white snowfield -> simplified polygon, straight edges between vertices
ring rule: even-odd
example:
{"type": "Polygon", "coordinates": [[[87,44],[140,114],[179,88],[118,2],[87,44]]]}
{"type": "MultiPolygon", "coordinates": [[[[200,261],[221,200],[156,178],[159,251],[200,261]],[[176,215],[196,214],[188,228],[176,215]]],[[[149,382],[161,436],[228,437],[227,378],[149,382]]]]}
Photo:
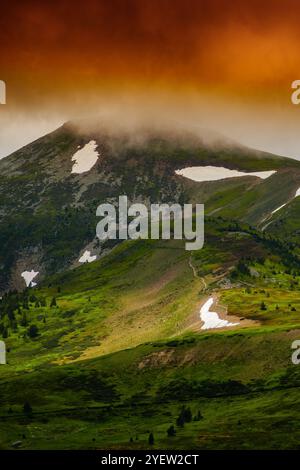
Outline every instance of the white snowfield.
{"type": "Polygon", "coordinates": [[[25,271],[21,273],[21,276],[25,281],[27,287],[31,286],[32,287],[36,286],[37,284],[36,282],[32,282],[33,280],[39,273],[38,270],[36,273],[33,269],[30,271],[25,271]]]}
{"type": "Polygon", "coordinates": [[[200,310],[200,319],[204,322],[202,326],[201,327],[202,330],[217,328],[229,327],[238,325],[240,323],[232,323],[226,320],[222,320],[218,315],[216,312],[210,311],[211,306],[212,306],[214,301],[213,297],[210,297],[203,305],[200,310]]]}
{"type": "Polygon", "coordinates": [[[98,151],[96,150],[97,144],[95,140],[92,140],[79,150],[72,156],[71,160],[75,162],[73,165],[71,172],[72,173],[80,174],[89,171],[94,165],[97,162],[99,155],[98,151]]]}
{"type": "Polygon", "coordinates": [[[228,178],[246,176],[255,176],[260,178],[265,179],[269,177],[276,172],[275,170],[267,171],[250,172],[248,173],[236,170],[231,170],[224,167],[208,166],[196,166],[192,167],[188,167],[181,169],[175,171],[176,174],[187,178],[197,182],[214,181],[220,180],[228,178]]]}
{"type": "Polygon", "coordinates": [[[80,258],[79,257],[79,262],[82,263],[86,263],[86,262],[90,263],[96,260],[97,259],[97,255],[91,255],[91,252],[87,250],[86,250],[80,258]]]}

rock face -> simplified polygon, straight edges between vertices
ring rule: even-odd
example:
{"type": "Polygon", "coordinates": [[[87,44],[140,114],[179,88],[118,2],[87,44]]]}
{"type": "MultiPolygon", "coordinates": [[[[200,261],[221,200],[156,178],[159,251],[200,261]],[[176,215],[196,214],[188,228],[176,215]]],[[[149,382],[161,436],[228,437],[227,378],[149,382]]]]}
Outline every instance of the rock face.
{"type": "MultiPolygon", "coordinates": [[[[122,131],[110,131],[99,125],[87,125],[68,123],[55,131],[41,138],[0,161],[0,292],[24,288],[24,280],[19,276],[24,269],[39,271],[39,282],[45,276],[73,266],[82,250],[95,239],[96,209],[101,202],[117,202],[119,195],[126,194],[130,202],[157,203],[164,202],[168,203],[196,201],[205,203],[222,188],[231,188],[232,179],[227,182],[197,183],[175,174],[176,169],[192,166],[211,164],[244,171],[277,170],[275,177],[280,178],[281,173],[294,172],[294,186],[299,187],[300,175],[299,162],[248,149],[235,144],[205,144],[201,138],[188,133],[176,131],[149,131],[141,130],[135,133],[122,131]],[[100,157],[93,160],[86,171],[74,172],[74,155],[92,143],[92,151],[100,157]]],[[[250,189],[260,184],[268,185],[266,181],[260,182],[258,178],[246,176],[243,180],[244,189],[250,189]]],[[[259,219],[262,210],[251,218],[259,219]]]]}

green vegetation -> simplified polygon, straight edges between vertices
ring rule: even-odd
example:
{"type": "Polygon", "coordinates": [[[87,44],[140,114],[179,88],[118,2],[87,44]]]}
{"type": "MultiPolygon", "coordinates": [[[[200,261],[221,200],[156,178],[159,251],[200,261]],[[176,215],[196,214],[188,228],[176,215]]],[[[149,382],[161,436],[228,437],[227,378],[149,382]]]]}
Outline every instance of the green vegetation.
{"type": "Polygon", "coordinates": [[[284,332],[236,330],[204,335],[190,335],[171,341],[153,343],[99,358],[62,366],[52,366],[26,374],[13,375],[0,383],[0,390],[2,398],[0,435],[2,448],[6,448],[15,440],[27,436],[22,441],[22,448],[129,448],[149,448],[149,432],[154,434],[154,448],[196,448],[200,449],[223,448],[294,448],[298,446],[300,431],[298,415],[299,400],[300,370],[290,362],[291,341],[299,332],[284,332]],[[25,412],[24,400],[28,399],[30,406],[29,412],[25,412]],[[175,429],[170,438],[167,432],[171,426],[175,429]],[[138,437],[129,446],[129,440],[133,435],[138,437]],[[184,424],[177,421],[180,416],[184,424]]]}
{"type": "Polygon", "coordinates": [[[223,148],[207,148],[196,136],[146,133],[143,139],[105,133],[82,134],[70,123],[0,162],[0,287],[4,293],[0,303],[0,338],[6,341],[8,364],[0,367],[0,449],[9,449],[15,441],[23,449],[234,449],[299,448],[300,436],[299,403],[300,369],[291,362],[291,343],[300,336],[300,298],[299,198],[293,199],[300,180],[300,162],[233,145],[223,148]],[[106,253],[100,260],[75,268],[80,251],[94,239],[96,222],[95,211],[99,203],[115,198],[126,193],[130,200],[153,202],[204,202],[206,207],[205,246],[199,252],[186,252],[182,241],[142,241],[105,244],[106,253]],[[206,164],[248,171],[279,170],[265,181],[250,176],[200,184],[175,176],[175,169],[206,164]],[[101,158],[88,174],[71,175],[71,158],[77,148],[92,139],[101,142],[101,158]],[[214,312],[235,317],[239,324],[236,328],[202,331],[198,310],[210,295],[214,298],[214,312]],[[19,273],[34,266],[40,273],[37,288],[25,288],[19,273]],[[287,207],[272,214],[273,210],[287,202],[287,207]],[[270,222],[264,231],[257,230],[270,222]]]}
{"type": "Polygon", "coordinates": [[[184,243],[179,241],[143,241],[122,243],[101,260],[49,278],[37,288],[6,294],[0,304],[1,317],[0,328],[8,347],[8,365],[1,367],[0,446],[8,449],[13,441],[21,440],[23,449],[117,448],[217,449],[230,448],[294,448],[298,446],[300,429],[297,412],[300,370],[291,363],[291,343],[300,333],[300,306],[297,298],[300,268],[297,256],[278,240],[271,239],[249,227],[220,219],[207,219],[206,228],[207,237],[203,250],[190,254],[184,250],[184,243]],[[199,304],[212,293],[219,293],[220,304],[228,306],[228,314],[256,321],[251,327],[203,333],[200,329],[199,304]],[[190,261],[197,274],[191,268],[190,261]]]}

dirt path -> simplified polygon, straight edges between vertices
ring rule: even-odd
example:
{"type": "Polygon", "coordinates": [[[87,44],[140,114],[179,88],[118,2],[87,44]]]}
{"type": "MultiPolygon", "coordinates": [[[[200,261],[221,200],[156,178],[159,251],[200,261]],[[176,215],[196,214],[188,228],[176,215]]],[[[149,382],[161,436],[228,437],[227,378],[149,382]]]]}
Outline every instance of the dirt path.
{"type": "Polygon", "coordinates": [[[194,277],[200,279],[202,281],[203,285],[203,290],[206,290],[207,288],[207,284],[204,278],[205,277],[200,277],[197,273],[197,271],[195,267],[192,263],[192,257],[190,254],[189,261],[189,266],[192,270],[193,274],[194,277]]]}

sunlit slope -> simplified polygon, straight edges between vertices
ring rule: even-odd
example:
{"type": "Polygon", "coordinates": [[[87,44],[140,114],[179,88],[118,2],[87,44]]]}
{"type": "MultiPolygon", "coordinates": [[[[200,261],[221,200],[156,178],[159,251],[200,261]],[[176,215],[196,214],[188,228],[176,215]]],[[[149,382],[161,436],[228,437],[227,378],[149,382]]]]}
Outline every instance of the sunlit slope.
{"type": "MultiPolygon", "coordinates": [[[[262,301],[269,303],[268,297],[272,297],[272,307],[268,311],[273,319],[272,325],[286,327],[298,325],[298,312],[291,310],[291,305],[298,307],[296,288],[299,278],[299,260],[285,244],[265,237],[245,226],[222,220],[206,219],[206,242],[203,249],[192,253],[185,250],[183,241],[130,241],[121,244],[100,260],[49,278],[41,286],[18,293],[12,293],[3,299],[1,309],[3,313],[0,325],[2,333],[6,331],[6,340],[10,350],[8,371],[29,369],[46,362],[63,362],[95,357],[150,341],[177,336],[188,331],[202,332],[199,312],[201,305],[211,295],[220,300],[219,312],[224,314],[224,308],[236,316],[258,321],[245,326],[256,327],[260,324],[268,324],[267,320],[259,315],[262,301]],[[38,334],[33,338],[28,337],[28,329],[33,325],[38,328],[38,334]],[[276,311],[276,304],[285,298],[284,311],[276,311]],[[230,299],[222,301],[223,292],[233,293],[230,299]],[[234,306],[239,298],[243,306],[240,312],[234,306]],[[252,289],[252,293],[247,292],[248,287],[252,289]]],[[[243,320],[238,328],[244,326],[243,320]]]]}

